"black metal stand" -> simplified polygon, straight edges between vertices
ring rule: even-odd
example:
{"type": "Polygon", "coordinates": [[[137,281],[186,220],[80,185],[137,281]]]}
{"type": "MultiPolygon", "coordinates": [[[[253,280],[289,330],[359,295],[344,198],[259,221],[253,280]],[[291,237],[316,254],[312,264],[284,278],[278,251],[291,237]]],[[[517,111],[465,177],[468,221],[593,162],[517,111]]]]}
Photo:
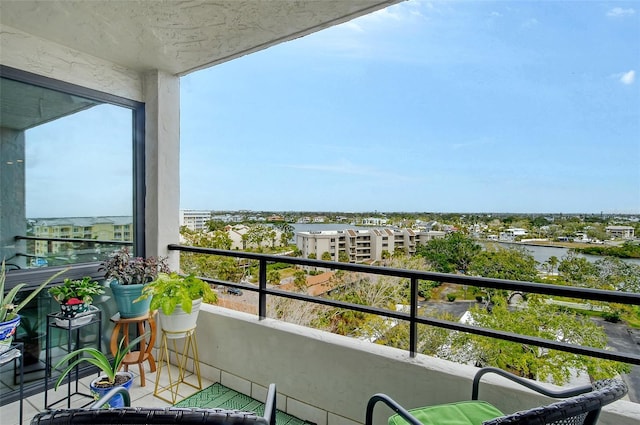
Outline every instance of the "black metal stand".
{"type": "MultiPolygon", "coordinates": [[[[67,352],[72,352],[72,342],[75,342],[75,349],[80,348],[81,344],[80,336],[81,330],[91,325],[96,324],[98,329],[96,342],[97,344],[97,349],[101,351],[102,330],[101,325],[102,317],[101,310],[94,307],[87,312],[79,314],[72,319],[65,318],[60,312],[47,315],[46,347],[44,408],[48,409],[53,406],[66,400],[67,402],[67,408],[71,408],[71,398],[75,395],[91,398],[85,406],[87,406],[93,402],[93,395],[79,392],[79,366],[76,366],[72,372],[67,376],[67,396],[50,404],[48,402],[49,381],[52,377],[53,366],[52,365],[52,330],[57,329],[67,332],[67,352]],[[75,386],[72,392],[72,385],[75,386]]],[[[69,364],[74,361],[70,359],[69,364]]]]}
{"type": "Polygon", "coordinates": [[[19,383],[20,407],[19,418],[20,424],[22,424],[23,418],[23,398],[24,370],[24,344],[21,342],[12,344],[10,349],[0,355],[0,366],[8,363],[12,361],[14,362],[14,372],[16,368],[16,362],[20,362],[19,373],[20,378],[19,383]]]}

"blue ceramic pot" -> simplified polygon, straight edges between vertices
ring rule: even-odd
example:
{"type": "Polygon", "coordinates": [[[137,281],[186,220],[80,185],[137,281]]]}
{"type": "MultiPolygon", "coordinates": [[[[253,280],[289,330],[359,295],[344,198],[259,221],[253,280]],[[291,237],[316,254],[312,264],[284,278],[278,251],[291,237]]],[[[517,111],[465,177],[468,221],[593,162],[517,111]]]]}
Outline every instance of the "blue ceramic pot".
{"type": "Polygon", "coordinates": [[[4,322],[0,323],[0,353],[4,352],[8,350],[10,346],[17,327],[20,323],[20,315],[11,320],[4,322]]]}
{"type": "Polygon", "coordinates": [[[134,300],[141,296],[144,284],[123,285],[112,279],[110,286],[114,298],[121,318],[132,318],[142,316],[148,312],[151,300],[151,297],[134,303],[134,300]]]}
{"type": "MultiPolygon", "coordinates": [[[[101,376],[93,380],[90,384],[90,390],[95,399],[98,400],[108,393],[113,387],[104,387],[106,388],[97,387],[95,384],[107,378],[103,375],[101,376]]],[[[113,408],[124,407],[124,401],[121,395],[119,394],[112,398],[108,405],[103,407],[108,408],[106,407],[113,408]]],[[[129,391],[133,382],[134,376],[131,372],[118,372],[118,375],[127,375],[129,379],[126,383],[120,385],[129,391]]]]}

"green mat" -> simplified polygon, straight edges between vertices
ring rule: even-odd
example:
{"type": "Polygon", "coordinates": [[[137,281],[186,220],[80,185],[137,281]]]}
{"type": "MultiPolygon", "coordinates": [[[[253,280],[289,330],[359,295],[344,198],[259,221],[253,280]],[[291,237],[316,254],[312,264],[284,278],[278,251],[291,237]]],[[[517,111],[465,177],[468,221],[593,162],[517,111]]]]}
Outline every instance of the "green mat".
{"type": "MultiPolygon", "coordinates": [[[[175,404],[176,407],[218,408],[248,411],[252,411],[261,416],[264,412],[264,403],[226,387],[219,383],[215,383],[210,386],[175,404]]],[[[277,410],[276,413],[276,425],[307,425],[311,423],[277,410]]]]}

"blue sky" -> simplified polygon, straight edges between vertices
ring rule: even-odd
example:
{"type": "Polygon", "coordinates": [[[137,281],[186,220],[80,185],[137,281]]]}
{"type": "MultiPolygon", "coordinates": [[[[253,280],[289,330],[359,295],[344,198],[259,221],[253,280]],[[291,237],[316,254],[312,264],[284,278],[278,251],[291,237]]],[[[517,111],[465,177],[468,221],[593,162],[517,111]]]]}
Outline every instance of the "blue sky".
{"type": "Polygon", "coordinates": [[[636,2],[558,1],[530,2],[444,2],[408,1],[362,18],[183,77],[181,81],[181,208],[322,211],[559,212],[601,212],[640,213],[640,5],[636,2]]]}

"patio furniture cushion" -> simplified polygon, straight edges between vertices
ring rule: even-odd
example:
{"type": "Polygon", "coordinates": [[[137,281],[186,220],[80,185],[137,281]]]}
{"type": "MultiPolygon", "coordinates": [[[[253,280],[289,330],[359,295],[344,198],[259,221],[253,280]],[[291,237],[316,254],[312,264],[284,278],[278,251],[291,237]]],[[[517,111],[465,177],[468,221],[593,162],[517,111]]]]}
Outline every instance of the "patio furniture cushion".
{"type": "MultiPolygon", "coordinates": [[[[502,412],[489,403],[482,401],[464,401],[460,402],[417,408],[408,411],[421,422],[426,425],[481,425],[484,421],[505,415],[502,412]]],[[[397,414],[389,418],[388,425],[405,425],[409,423],[397,414]]]]}

